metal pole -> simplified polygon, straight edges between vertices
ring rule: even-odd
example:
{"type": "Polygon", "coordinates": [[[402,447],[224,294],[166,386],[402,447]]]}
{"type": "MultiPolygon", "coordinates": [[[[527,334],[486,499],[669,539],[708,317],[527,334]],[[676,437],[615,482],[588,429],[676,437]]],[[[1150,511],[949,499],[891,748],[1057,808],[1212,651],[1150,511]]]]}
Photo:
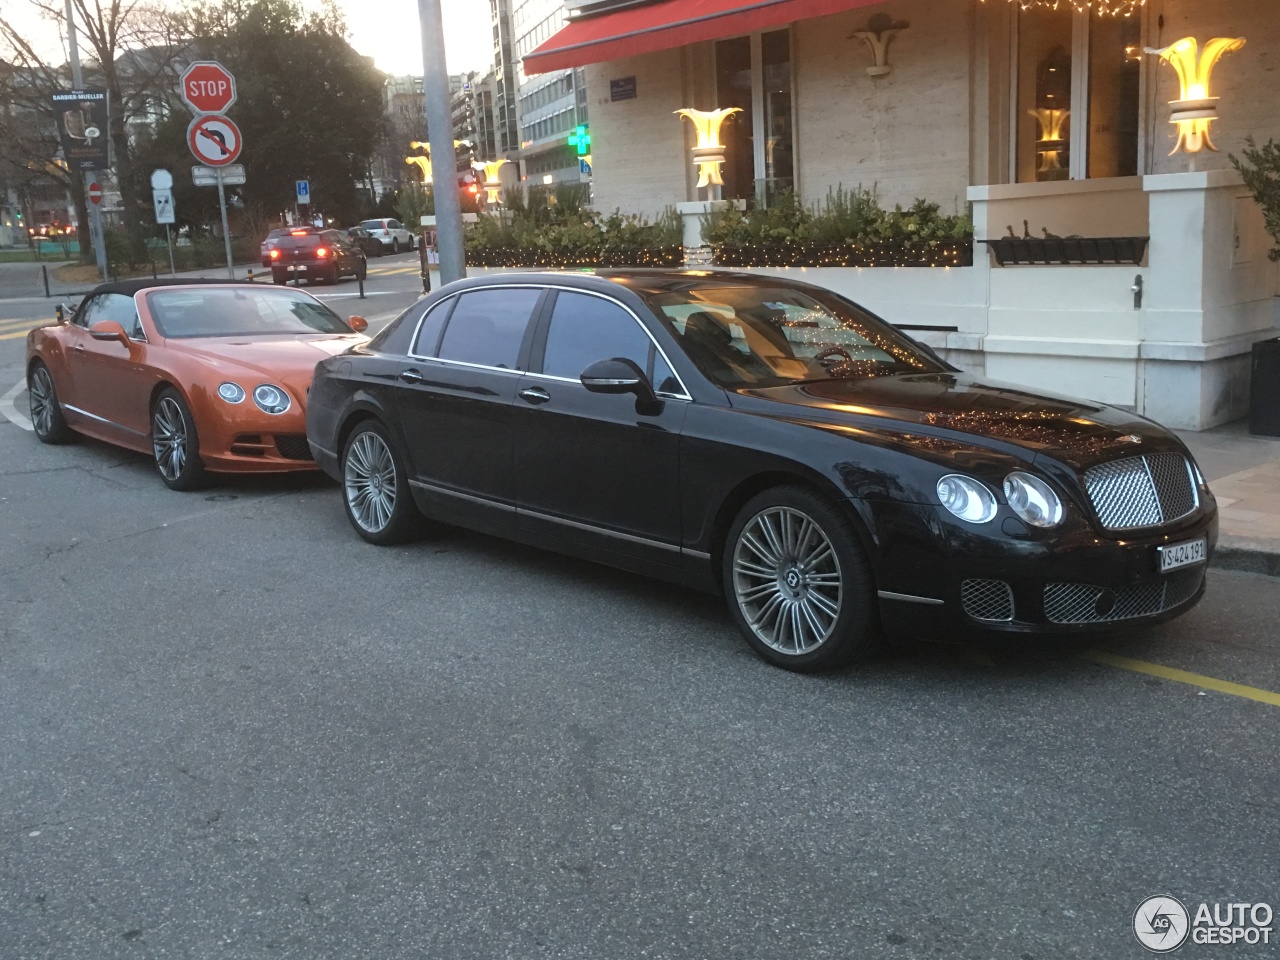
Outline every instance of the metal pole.
{"type": "Polygon", "coordinates": [[[432,163],[432,182],[436,209],[441,281],[447,283],[464,278],[466,271],[460,199],[457,184],[449,86],[446,63],[440,0],[419,0],[424,73],[424,96],[432,163]]]}
{"type": "Polygon", "coordinates": [[[234,280],[234,273],[231,244],[226,207],[222,167],[215,167],[222,226],[224,233],[224,241],[228,278],[234,280]]]}
{"type": "Polygon", "coordinates": [[[171,275],[176,277],[176,269],[173,246],[170,229],[170,225],[166,223],[166,241],[171,267],[171,275]]]}
{"type": "MultiPolygon", "coordinates": [[[[90,235],[100,276],[103,280],[107,279],[107,259],[99,205],[88,200],[89,187],[93,180],[93,171],[85,171],[82,175],[86,206],[90,217],[90,235]]],[[[72,70],[73,86],[77,89],[83,88],[83,77],[78,54],[78,45],[73,15],[72,0],[66,0],[65,9],[67,28],[68,46],[72,70]]]]}
{"type": "Polygon", "coordinates": [[[51,296],[49,283],[48,270],[47,265],[42,265],[42,272],[44,289],[46,299],[51,296]]]}

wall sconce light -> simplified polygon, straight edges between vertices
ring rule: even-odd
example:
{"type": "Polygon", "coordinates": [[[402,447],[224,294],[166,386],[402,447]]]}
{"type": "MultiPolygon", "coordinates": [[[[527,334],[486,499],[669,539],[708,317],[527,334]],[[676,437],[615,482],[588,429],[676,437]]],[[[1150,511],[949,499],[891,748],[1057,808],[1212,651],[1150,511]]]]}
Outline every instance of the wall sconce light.
{"type": "Polygon", "coordinates": [[[725,159],[725,147],[718,141],[722,123],[728,116],[742,111],[738,106],[711,111],[703,111],[692,109],[682,109],[674,112],[692,121],[695,127],[697,140],[691,152],[699,172],[697,187],[717,188],[723,185],[720,168],[725,159]]]}
{"type": "Polygon", "coordinates": [[[1178,139],[1170,155],[1179,152],[1196,153],[1206,148],[1216,152],[1209,135],[1211,122],[1215,119],[1218,98],[1209,96],[1210,75],[1219,58],[1225,53],[1240,49],[1245,43],[1244,38],[1215,38],[1208,41],[1200,53],[1196,39],[1187,36],[1164,48],[1159,49],[1147,48],[1146,52],[1158,56],[1173,66],[1179,79],[1180,95],[1177,100],[1170,101],[1171,111],[1170,121],[1178,127],[1178,139]]]}
{"type": "Polygon", "coordinates": [[[508,162],[506,159],[486,162],[480,165],[483,170],[485,179],[483,185],[486,192],[486,205],[495,205],[500,204],[499,193],[502,188],[502,184],[499,178],[499,172],[502,166],[508,162]]]}
{"type": "Polygon", "coordinates": [[[1035,144],[1039,160],[1038,171],[1062,170],[1060,153],[1066,146],[1066,139],[1063,135],[1063,129],[1070,115],[1070,110],[1055,108],[1028,109],[1027,113],[1037,120],[1041,134],[1035,144]]]}
{"type": "Polygon", "coordinates": [[[871,17],[865,30],[855,32],[848,37],[863,40],[873,57],[873,65],[866,68],[866,72],[869,77],[880,77],[888,74],[891,68],[887,61],[888,46],[896,34],[910,25],[906,20],[895,21],[886,13],[877,13],[871,17]]]}

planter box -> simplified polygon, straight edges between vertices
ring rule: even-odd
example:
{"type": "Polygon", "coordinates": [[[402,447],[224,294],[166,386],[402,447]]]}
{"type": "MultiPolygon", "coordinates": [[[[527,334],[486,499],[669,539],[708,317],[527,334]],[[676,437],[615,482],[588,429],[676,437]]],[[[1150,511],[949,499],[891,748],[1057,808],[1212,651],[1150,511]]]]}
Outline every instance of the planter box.
{"type": "Polygon", "coordinates": [[[999,265],[1139,264],[1144,258],[1149,237],[1136,237],[1017,238],[1005,237],[977,241],[988,246],[999,265]]]}

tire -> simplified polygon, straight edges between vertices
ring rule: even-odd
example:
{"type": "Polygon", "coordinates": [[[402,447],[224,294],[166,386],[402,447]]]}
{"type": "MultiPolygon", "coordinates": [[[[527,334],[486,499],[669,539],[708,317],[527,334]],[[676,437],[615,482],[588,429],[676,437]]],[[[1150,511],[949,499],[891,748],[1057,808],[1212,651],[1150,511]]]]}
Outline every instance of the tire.
{"type": "Polygon", "coordinates": [[[376,420],[366,420],[357,425],[345,442],[341,462],[343,503],[349,520],[358,535],[370,543],[382,546],[403,543],[420,537],[424,533],[425,522],[412,498],[404,462],[385,428],[376,420]]]}
{"type": "Polygon", "coordinates": [[[810,489],[799,485],[773,488],[756,495],[742,507],[728,531],[722,559],[722,583],[731,616],[754,651],[769,663],[797,672],[820,672],[871,657],[880,647],[878,611],[871,567],[851,520],[834,505],[810,489]]]}
{"type": "Polygon", "coordinates": [[[206,477],[205,468],[199,457],[199,445],[196,424],[188,406],[179,392],[171,387],[161,391],[153,407],[151,419],[151,434],[154,460],[163,482],[171,489],[181,491],[195,490],[202,486],[206,477]]]}
{"type": "Polygon", "coordinates": [[[51,372],[43,362],[35,361],[28,373],[28,386],[32,427],[37,437],[42,443],[56,445],[68,443],[75,438],[75,434],[67,424],[62,412],[51,372]]]}
{"type": "Polygon", "coordinates": [[[391,252],[393,255],[399,253],[400,249],[398,238],[393,237],[391,245],[391,252]]]}
{"type": "Polygon", "coordinates": [[[279,271],[272,271],[272,280],[275,285],[285,285],[288,281],[288,277],[286,273],[279,271]]]}

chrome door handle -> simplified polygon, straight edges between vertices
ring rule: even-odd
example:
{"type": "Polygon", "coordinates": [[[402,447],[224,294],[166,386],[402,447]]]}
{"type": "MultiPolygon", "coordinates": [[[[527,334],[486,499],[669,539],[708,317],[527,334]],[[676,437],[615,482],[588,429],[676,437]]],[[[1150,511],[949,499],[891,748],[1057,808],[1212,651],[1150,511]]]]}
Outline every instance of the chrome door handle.
{"type": "Polygon", "coordinates": [[[425,382],[425,379],[417,369],[409,369],[399,373],[398,378],[405,382],[413,384],[419,384],[425,382]]]}
{"type": "Polygon", "coordinates": [[[519,391],[519,396],[530,404],[538,405],[550,401],[551,397],[549,393],[544,389],[540,387],[529,387],[519,391]]]}

